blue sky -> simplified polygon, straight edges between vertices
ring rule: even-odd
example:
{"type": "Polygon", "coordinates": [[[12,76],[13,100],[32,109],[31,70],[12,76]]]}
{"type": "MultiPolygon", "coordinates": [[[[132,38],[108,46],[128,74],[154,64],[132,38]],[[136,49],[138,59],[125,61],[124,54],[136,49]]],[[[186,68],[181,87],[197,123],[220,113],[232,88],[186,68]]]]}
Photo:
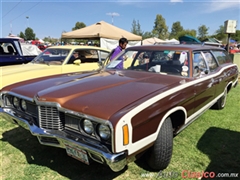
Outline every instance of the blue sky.
{"type": "Polygon", "coordinates": [[[78,0],[73,1],[53,0],[0,0],[0,37],[4,37],[11,33],[16,35],[20,33],[21,30],[23,33],[28,26],[32,28],[37,38],[41,39],[45,37],[60,38],[63,31],[69,32],[74,27],[76,22],[83,22],[88,26],[100,21],[104,21],[131,32],[132,27],[132,23],[134,19],[139,22],[141,26],[141,30],[145,32],[153,29],[155,19],[157,14],[162,15],[165,19],[170,32],[173,22],[180,21],[184,29],[193,29],[197,30],[199,26],[206,25],[209,29],[209,35],[212,35],[218,29],[220,25],[224,25],[224,21],[229,20],[237,20],[237,30],[240,29],[240,0],[154,0],[145,1],[139,0],[113,0],[104,0],[90,0],[86,1],[78,0]],[[114,17],[110,15],[114,13],[114,17]]]}

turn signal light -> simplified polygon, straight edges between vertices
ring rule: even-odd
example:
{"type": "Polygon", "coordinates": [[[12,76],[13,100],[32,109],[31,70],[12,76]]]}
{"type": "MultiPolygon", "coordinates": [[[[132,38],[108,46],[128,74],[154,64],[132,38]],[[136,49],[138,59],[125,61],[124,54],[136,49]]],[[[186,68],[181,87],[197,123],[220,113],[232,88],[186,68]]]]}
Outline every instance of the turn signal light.
{"type": "Polygon", "coordinates": [[[129,144],[129,132],[128,127],[129,126],[125,125],[123,127],[123,145],[125,145],[129,144]]]}

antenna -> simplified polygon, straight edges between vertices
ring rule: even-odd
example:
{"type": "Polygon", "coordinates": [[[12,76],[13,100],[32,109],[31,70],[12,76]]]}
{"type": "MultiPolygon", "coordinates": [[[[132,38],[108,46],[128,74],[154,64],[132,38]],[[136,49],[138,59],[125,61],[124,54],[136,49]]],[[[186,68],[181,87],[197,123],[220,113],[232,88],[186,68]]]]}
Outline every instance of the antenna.
{"type": "Polygon", "coordinates": [[[115,12],[111,12],[113,13],[109,13],[105,14],[108,15],[112,17],[112,26],[114,23],[114,16],[119,16],[121,15],[115,12]]]}
{"type": "Polygon", "coordinates": [[[10,27],[10,31],[12,35],[12,22],[11,20],[10,27]]]}

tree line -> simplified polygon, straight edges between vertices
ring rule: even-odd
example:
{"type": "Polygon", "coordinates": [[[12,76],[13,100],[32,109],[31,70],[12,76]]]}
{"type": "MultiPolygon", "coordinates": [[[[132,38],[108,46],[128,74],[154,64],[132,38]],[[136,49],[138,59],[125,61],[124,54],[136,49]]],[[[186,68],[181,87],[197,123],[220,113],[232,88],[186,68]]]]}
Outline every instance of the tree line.
{"type": "MultiPolygon", "coordinates": [[[[208,38],[215,38],[223,42],[224,43],[228,43],[226,42],[227,40],[228,34],[225,34],[223,25],[220,25],[218,29],[214,34],[210,35],[209,34],[209,29],[210,28],[205,25],[200,25],[197,30],[193,29],[186,29],[182,26],[180,21],[177,21],[172,24],[171,29],[169,32],[168,27],[166,24],[166,20],[162,15],[158,14],[157,13],[154,23],[152,31],[148,32],[149,31],[145,32],[141,30],[141,26],[138,20],[136,22],[135,18],[132,23],[132,27],[131,32],[137,35],[140,35],[144,39],[152,37],[156,37],[164,40],[173,38],[178,40],[179,37],[185,35],[189,35],[197,38],[201,41],[202,41],[208,38]]],[[[236,30],[236,34],[231,34],[231,39],[233,39],[239,42],[240,40],[240,30],[236,30]]]]}
{"type": "MultiPolygon", "coordinates": [[[[162,15],[158,14],[157,14],[154,22],[152,31],[148,31],[144,32],[141,28],[141,26],[139,20],[137,20],[133,19],[132,24],[131,33],[141,36],[143,40],[144,39],[152,37],[156,37],[163,40],[170,39],[174,38],[177,39],[181,36],[185,35],[189,35],[197,38],[201,41],[202,41],[208,38],[215,38],[223,42],[224,43],[226,43],[228,35],[224,33],[224,26],[222,25],[221,24],[214,34],[210,35],[209,34],[209,29],[210,28],[205,25],[200,25],[197,30],[193,29],[186,29],[182,26],[180,21],[177,21],[172,24],[171,29],[169,32],[169,28],[166,24],[166,20],[162,15]]],[[[33,40],[38,39],[35,34],[33,30],[29,27],[25,29],[25,33],[21,32],[18,36],[26,40],[33,40]]],[[[76,22],[75,26],[71,29],[74,30],[80,29],[86,27],[85,23],[81,22],[76,22]]],[[[236,30],[236,34],[231,34],[231,39],[233,39],[239,42],[240,40],[240,30],[236,30]]],[[[57,38],[46,37],[42,40],[52,43],[59,41],[61,38],[61,36],[58,40],[57,38]]],[[[62,31],[65,32],[67,31],[62,31]]]]}

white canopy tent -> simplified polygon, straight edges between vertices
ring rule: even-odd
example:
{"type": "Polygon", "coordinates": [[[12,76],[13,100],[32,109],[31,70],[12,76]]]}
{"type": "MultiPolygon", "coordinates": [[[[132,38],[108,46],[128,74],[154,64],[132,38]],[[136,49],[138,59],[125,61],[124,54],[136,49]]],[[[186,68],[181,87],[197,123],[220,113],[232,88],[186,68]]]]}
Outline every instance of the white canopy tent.
{"type": "Polygon", "coordinates": [[[148,38],[143,40],[142,43],[142,45],[146,45],[157,44],[179,44],[179,41],[173,38],[174,39],[167,40],[169,39],[164,40],[154,37],[150,38],[148,38]]]}
{"type": "Polygon", "coordinates": [[[166,41],[163,40],[155,37],[150,37],[152,38],[149,38],[142,40],[142,45],[149,45],[158,43],[162,43],[166,41]]]}
{"type": "Polygon", "coordinates": [[[177,40],[173,38],[174,39],[167,40],[169,39],[165,40],[165,43],[172,44],[179,44],[181,43],[177,40]]]}
{"type": "Polygon", "coordinates": [[[41,39],[39,39],[39,42],[43,44],[44,43],[46,43],[41,39]]]}

